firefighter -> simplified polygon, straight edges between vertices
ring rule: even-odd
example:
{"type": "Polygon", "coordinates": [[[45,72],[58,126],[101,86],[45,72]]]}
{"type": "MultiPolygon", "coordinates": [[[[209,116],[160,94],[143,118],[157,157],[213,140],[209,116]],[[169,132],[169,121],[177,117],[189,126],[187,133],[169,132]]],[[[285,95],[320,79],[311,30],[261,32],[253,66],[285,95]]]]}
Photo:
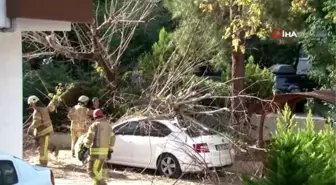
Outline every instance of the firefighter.
{"type": "Polygon", "coordinates": [[[99,109],[100,107],[100,103],[98,98],[96,97],[95,96],[92,100],[93,108],[95,109],[99,109]]]}
{"type": "Polygon", "coordinates": [[[72,156],[75,157],[74,148],[75,145],[77,141],[80,136],[86,133],[87,129],[89,126],[91,121],[90,120],[91,111],[87,108],[87,104],[89,100],[88,96],[81,95],[78,100],[78,104],[73,107],[69,110],[68,117],[71,121],[71,129],[70,127],[71,133],[71,146],[72,156]]]}
{"type": "MultiPolygon", "coordinates": [[[[28,130],[28,134],[34,136],[38,146],[39,146],[39,165],[42,166],[47,166],[48,162],[48,149],[50,149],[49,142],[49,137],[53,132],[53,126],[50,117],[49,112],[51,112],[55,111],[55,107],[53,101],[51,101],[47,107],[41,102],[37,96],[32,95],[28,99],[28,104],[34,109],[33,116],[33,121],[31,125],[29,126],[28,130]]],[[[54,150],[56,149],[54,148],[53,148],[54,152],[57,153],[59,152],[54,150]]]]}
{"type": "Polygon", "coordinates": [[[106,159],[110,159],[113,152],[113,148],[115,141],[115,135],[113,131],[111,126],[108,121],[105,117],[101,109],[96,109],[93,113],[94,121],[90,127],[86,135],[85,136],[84,141],[80,147],[79,152],[78,150],[79,155],[79,159],[84,159],[80,155],[85,153],[89,150],[89,159],[87,172],[94,182],[94,185],[107,185],[103,177],[103,166],[106,159]]]}

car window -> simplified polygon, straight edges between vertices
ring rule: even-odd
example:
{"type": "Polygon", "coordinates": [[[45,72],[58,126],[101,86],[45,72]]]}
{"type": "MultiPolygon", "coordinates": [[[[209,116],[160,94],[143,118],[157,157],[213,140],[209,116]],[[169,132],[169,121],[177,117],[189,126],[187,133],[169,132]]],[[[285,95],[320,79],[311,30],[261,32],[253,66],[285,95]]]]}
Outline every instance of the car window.
{"type": "Polygon", "coordinates": [[[4,160],[0,160],[0,184],[3,185],[13,185],[18,183],[18,180],[17,173],[14,166],[12,161],[4,160]]]}
{"type": "Polygon", "coordinates": [[[191,137],[195,137],[211,135],[216,135],[216,132],[215,132],[204,126],[203,126],[196,124],[189,120],[179,120],[179,124],[181,128],[185,129],[185,132],[191,137]]]}
{"type": "Polygon", "coordinates": [[[143,136],[161,137],[163,137],[168,136],[171,132],[171,131],[168,127],[163,124],[159,122],[153,121],[149,121],[151,122],[142,122],[141,127],[141,131],[143,136]]]}
{"type": "Polygon", "coordinates": [[[139,122],[137,121],[129,121],[131,122],[127,122],[118,126],[113,129],[113,131],[114,131],[116,135],[140,135],[140,129],[139,122]]]}

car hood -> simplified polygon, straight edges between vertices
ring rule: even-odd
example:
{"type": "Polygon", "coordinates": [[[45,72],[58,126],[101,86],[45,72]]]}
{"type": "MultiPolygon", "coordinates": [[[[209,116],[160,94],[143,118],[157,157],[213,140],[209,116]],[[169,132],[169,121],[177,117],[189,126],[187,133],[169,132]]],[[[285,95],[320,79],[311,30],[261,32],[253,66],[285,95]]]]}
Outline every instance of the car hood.
{"type": "Polygon", "coordinates": [[[50,170],[50,169],[46,167],[34,166],[36,165],[32,166],[35,170],[39,171],[50,170]]]}

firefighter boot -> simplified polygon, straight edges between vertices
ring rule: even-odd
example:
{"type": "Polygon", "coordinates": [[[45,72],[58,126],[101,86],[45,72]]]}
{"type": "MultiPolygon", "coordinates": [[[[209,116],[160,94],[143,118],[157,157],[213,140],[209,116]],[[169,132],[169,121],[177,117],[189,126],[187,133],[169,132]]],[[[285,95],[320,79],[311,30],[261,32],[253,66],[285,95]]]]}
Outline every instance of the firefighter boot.
{"type": "Polygon", "coordinates": [[[108,185],[104,179],[103,179],[99,181],[97,185],[108,185]]]}
{"type": "Polygon", "coordinates": [[[51,151],[57,160],[58,160],[59,151],[59,147],[55,146],[51,151]]]}
{"type": "Polygon", "coordinates": [[[102,180],[93,180],[93,185],[108,185],[104,179],[100,179],[102,180]]]}

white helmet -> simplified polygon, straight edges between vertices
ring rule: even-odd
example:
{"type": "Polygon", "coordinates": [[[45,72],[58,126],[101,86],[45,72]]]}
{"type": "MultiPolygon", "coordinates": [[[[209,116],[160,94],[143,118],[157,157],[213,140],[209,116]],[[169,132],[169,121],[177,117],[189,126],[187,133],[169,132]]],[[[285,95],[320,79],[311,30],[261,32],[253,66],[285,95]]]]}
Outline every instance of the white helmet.
{"type": "Polygon", "coordinates": [[[83,95],[79,97],[78,100],[80,102],[84,103],[89,101],[89,98],[87,96],[83,95]]]}
{"type": "Polygon", "coordinates": [[[39,98],[37,96],[33,95],[29,97],[27,102],[28,104],[35,103],[39,101],[39,98]]]}

